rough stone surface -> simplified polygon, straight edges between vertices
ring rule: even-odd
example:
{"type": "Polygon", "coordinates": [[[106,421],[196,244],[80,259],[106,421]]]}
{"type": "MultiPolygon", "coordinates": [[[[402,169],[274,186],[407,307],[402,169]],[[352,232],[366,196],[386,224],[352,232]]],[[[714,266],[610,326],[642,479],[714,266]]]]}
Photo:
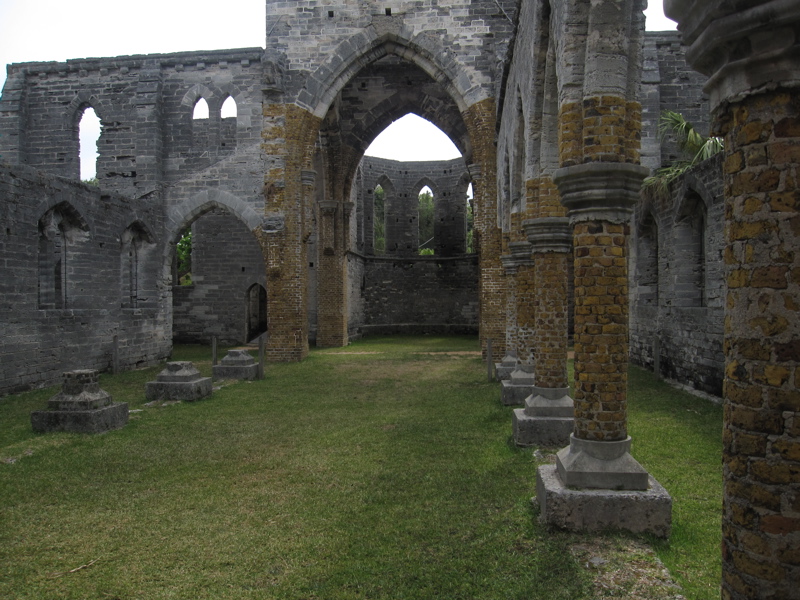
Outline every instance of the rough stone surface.
{"type": "Polygon", "coordinates": [[[163,400],[196,401],[212,395],[212,383],[211,378],[201,376],[199,372],[190,361],[175,361],[167,363],[165,369],[161,371],[157,377],[157,381],[146,383],[146,396],[149,401],[163,400]]]}
{"type": "Polygon", "coordinates": [[[668,493],[654,478],[650,477],[648,490],[638,491],[590,490],[568,488],[562,483],[554,465],[542,465],[537,470],[537,501],[541,510],[540,519],[545,524],[572,531],[582,531],[623,530],[635,533],[645,533],[664,538],[670,537],[671,529],[672,499],[668,493]]]}
{"type": "Polygon", "coordinates": [[[523,404],[526,398],[531,395],[535,385],[535,378],[531,367],[527,367],[523,365],[518,365],[516,369],[512,372],[508,379],[501,381],[501,403],[505,406],[510,406],[523,404]]]}
{"type": "Polygon", "coordinates": [[[569,444],[574,427],[574,403],[569,394],[569,388],[547,388],[537,385],[525,400],[523,409],[514,409],[512,417],[512,425],[513,437],[516,445],[525,447],[529,446],[562,447],[569,444]]]}
{"type": "Polygon", "coordinates": [[[113,403],[111,395],[99,387],[97,370],[80,370],[63,373],[62,390],[48,401],[48,410],[31,412],[31,423],[34,431],[40,433],[62,431],[77,433],[99,433],[123,427],[128,421],[128,403],[113,403]]]}
{"type": "Polygon", "coordinates": [[[258,374],[258,365],[247,350],[237,349],[231,349],[221,361],[219,365],[213,365],[212,370],[214,379],[235,379],[252,380],[257,378],[258,374]]]}

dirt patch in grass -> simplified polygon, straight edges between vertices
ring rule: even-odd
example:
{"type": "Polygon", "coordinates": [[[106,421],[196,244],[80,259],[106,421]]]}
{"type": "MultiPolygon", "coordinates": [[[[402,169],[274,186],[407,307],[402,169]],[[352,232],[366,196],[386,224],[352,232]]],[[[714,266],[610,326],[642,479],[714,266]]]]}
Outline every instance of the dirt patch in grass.
{"type": "Polygon", "coordinates": [[[635,540],[619,539],[588,538],[583,542],[571,546],[570,551],[573,556],[593,577],[593,599],[604,600],[616,598],[625,598],[629,600],[685,600],[680,587],[674,582],[666,568],[651,548],[635,540]]]}

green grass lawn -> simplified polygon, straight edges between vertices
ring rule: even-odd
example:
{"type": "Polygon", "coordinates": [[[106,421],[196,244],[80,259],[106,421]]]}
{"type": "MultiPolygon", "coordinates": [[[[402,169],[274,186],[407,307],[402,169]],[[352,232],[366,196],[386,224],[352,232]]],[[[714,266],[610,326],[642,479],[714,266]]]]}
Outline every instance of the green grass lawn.
{"type": "MultiPolygon", "coordinates": [[[[511,410],[501,406],[499,384],[487,382],[476,339],[428,337],[370,338],[341,349],[316,350],[302,363],[267,365],[265,381],[223,383],[208,400],[145,407],[144,382],[154,379],[160,368],[101,376],[101,386],[134,411],[126,428],[101,435],[32,434],[29,412],[43,409],[55,388],[0,398],[0,598],[27,599],[422,599],[594,599],[593,578],[573,550],[585,537],[544,529],[530,500],[534,493],[537,462],[531,449],[517,449],[511,441],[511,410]]],[[[655,381],[649,373],[631,369],[630,426],[634,454],[674,496],[673,538],[667,542],[646,539],[683,587],[687,598],[718,598],[721,478],[721,408],[655,381]]],[[[193,360],[203,373],[211,374],[208,348],[175,347],[174,360],[193,360]]]]}

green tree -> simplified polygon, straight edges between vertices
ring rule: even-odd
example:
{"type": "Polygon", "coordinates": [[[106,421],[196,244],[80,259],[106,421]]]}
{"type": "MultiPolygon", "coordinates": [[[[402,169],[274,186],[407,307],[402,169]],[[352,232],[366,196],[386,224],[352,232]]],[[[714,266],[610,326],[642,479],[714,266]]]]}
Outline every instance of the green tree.
{"type": "Polygon", "coordinates": [[[467,234],[466,253],[475,253],[474,240],[474,223],[473,198],[469,197],[467,199],[467,234]]]}
{"type": "Polygon", "coordinates": [[[374,244],[374,250],[376,254],[385,254],[385,190],[379,185],[375,187],[374,196],[374,213],[373,226],[374,232],[373,236],[374,244]]]}
{"type": "Polygon", "coordinates": [[[425,254],[433,254],[435,205],[432,193],[427,188],[418,195],[419,231],[419,250],[421,255],[423,250],[431,250],[425,254]]]}
{"type": "Polygon", "coordinates": [[[669,137],[674,138],[683,157],[670,165],[656,170],[654,174],[644,180],[643,189],[647,192],[659,195],[668,194],[671,183],[683,174],[690,168],[724,150],[723,139],[716,137],[706,137],[701,134],[679,113],[672,111],[664,111],[659,120],[659,134],[662,139],[669,137]]]}
{"type": "Polygon", "coordinates": [[[176,246],[177,266],[177,277],[180,285],[191,285],[192,255],[192,235],[191,228],[187,228],[176,246]]]}

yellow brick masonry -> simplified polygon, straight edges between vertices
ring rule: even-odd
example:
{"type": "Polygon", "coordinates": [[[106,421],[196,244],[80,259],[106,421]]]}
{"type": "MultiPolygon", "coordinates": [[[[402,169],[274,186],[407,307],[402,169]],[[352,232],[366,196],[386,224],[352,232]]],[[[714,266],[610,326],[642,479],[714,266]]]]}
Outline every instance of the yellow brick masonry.
{"type": "Polygon", "coordinates": [[[306,228],[304,207],[313,200],[307,187],[302,185],[302,170],[309,168],[312,149],[321,120],[295,105],[264,104],[263,111],[265,125],[262,134],[262,149],[268,155],[283,158],[283,166],[268,170],[265,174],[265,215],[281,215],[284,219],[284,229],[274,232],[257,231],[257,237],[261,246],[267,270],[268,320],[269,334],[266,350],[267,361],[301,361],[308,353],[307,294],[307,252],[303,239],[306,228]]]}
{"type": "MultiPolygon", "coordinates": [[[[534,328],[531,342],[536,354],[536,380],[537,386],[548,388],[565,388],[569,386],[566,367],[568,347],[568,274],[568,262],[571,258],[571,252],[544,252],[534,251],[533,256],[534,269],[531,293],[534,315],[534,328]]],[[[531,194],[529,201],[531,219],[561,217],[566,216],[566,209],[561,205],[558,190],[550,176],[543,176],[529,182],[527,187],[531,194]]]]}
{"type": "Polygon", "coordinates": [[[726,196],[727,243],[725,257],[728,292],[725,331],[726,368],[724,385],[725,415],[723,464],[725,477],[723,520],[723,598],[758,598],[764,589],[782,590],[783,597],[794,597],[797,587],[782,587],[800,565],[800,421],[800,207],[800,93],[783,91],[757,95],[730,106],[721,118],[726,150],[724,169],[726,196]]]}
{"type": "Polygon", "coordinates": [[[576,224],[574,228],[575,308],[575,435],[581,439],[607,441],[623,440],[627,435],[627,396],[628,310],[627,243],[629,232],[629,225],[597,221],[576,224]]]}
{"type": "MultiPolygon", "coordinates": [[[[630,226],[601,220],[577,222],[573,227],[575,318],[575,436],[582,439],[604,441],[624,440],[627,435],[627,355],[628,322],[627,253],[630,226]]],[[[566,167],[593,162],[639,163],[641,105],[616,96],[585,97],[582,103],[566,103],[560,107],[559,145],[561,166],[566,167]]]]}
{"type": "Polygon", "coordinates": [[[473,161],[480,169],[480,176],[473,178],[473,188],[476,205],[475,226],[480,263],[479,295],[480,299],[480,336],[482,351],[485,358],[487,339],[492,339],[494,357],[502,356],[506,353],[505,334],[505,310],[506,302],[504,270],[501,261],[502,247],[501,232],[497,225],[496,182],[495,118],[496,112],[494,99],[488,98],[470,106],[462,114],[473,145],[473,161]]]}

